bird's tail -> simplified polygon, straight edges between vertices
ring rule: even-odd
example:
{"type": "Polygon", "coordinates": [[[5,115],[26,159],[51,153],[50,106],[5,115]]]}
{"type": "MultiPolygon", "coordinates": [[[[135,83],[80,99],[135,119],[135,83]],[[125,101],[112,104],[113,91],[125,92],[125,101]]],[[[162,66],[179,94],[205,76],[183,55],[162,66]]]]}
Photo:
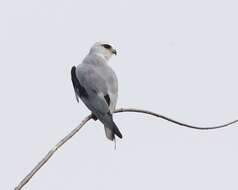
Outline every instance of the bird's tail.
{"type": "Polygon", "coordinates": [[[111,119],[109,123],[105,124],[104,125],[106,136],[108,139],[113,141],[115,139],[115,135],[119,137],[120,138],[122,138],[122,136],[121,132],[120,132],[118,127],[116,125],[112,119],[111,119]]]}

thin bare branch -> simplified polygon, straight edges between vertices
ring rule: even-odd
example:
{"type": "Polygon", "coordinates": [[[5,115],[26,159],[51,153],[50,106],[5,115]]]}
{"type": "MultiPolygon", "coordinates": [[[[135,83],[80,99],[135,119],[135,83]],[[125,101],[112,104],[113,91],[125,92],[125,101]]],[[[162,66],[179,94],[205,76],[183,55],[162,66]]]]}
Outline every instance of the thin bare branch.
{"type": "MultiPolygon", "coordinates": [[[[21,190],[23,186],[27,184],[29,181],[37,172],[53,155],[56,151],[70,139],[90,120],[94,117],[91,115],[89,115],[74,129],[67,135],[54,146],[45,156],[30,172],[15,188],[15,190],[21,190]]],[[[181,122],[176,121],[167,117],[150,111],[138,109],[130,108],[121,108],[116,110],[115,109],[114,113],[129,112],[134,112],[146,114],[154,116],[182,126],[194,129],[201,130],[208,130],[221,128],[229,126],[234,123],[238,122],[238,120],[235,120],[231,122],[222,125],[211,127],[199,127],[191,125],[186,124],[181,122]]]]}
{"type": "Polygon", "coordinates": [[[92,118],[92,115],[89,115],[74,129],[66,136],[55,145],[45,156],[30,172],[15,188],[15,190],[21,190],[22,188],[37,172],[53,155],[60,147],[64,144],[74,135],[92,118]]]}
{"type": "Polygon", "coordinates": [[[134,112],[146,114],[154,116],[168,121],[181,126],[193,129],[200,130],[211,130],[215,129],[222,128],[226,127],[238,122],[238,119],[221,125],[209,127],[200,127],[192,125],[187,124],[182,122],[177,121],[166,116],[160,115],[162,114],[157,114],[157,113],[145,110],[138,109],[132,108],[122,108],[115,110],[114,113],[125,112],[134,112]]]}

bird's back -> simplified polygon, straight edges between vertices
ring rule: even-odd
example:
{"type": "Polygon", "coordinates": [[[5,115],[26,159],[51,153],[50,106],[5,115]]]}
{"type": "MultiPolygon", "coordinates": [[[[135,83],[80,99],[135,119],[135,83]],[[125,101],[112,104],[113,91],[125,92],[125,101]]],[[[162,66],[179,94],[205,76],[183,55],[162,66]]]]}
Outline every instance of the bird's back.
{"type": "Polygon", "coordinates": [[[118,81],[115,73],[109,65],[100,57],[94,56],[90,55],[92,56],[87,56],[82,63],[78,65],[76,73],[79,80],[82,84],[83,85],[93,89],[94,91],[101,92],[105,95],[109,95],[111,100],[111,104],[109,108],[111,112],[115,109],[116,104],[118,95],[118,81]]]}

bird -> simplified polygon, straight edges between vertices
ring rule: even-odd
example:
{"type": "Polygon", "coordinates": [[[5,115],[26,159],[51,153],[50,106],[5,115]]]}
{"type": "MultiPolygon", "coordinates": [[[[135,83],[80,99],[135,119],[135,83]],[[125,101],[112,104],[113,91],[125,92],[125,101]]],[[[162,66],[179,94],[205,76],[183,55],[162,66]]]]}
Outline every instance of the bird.
{"type": "Polygon", "coordinates": [[[122,138],[122,135],[119,129],[115,123],[113,119],[113,113],[116,107],[118,96],[118,81],[117,77],[115,73],[108,63],[112,55],[117,55],[117,52],[113,45],[107,42],[97,42],[90,48],[89,52],[80,64],[71,68],[71,78],[77,102],[81,99],[82,101],[91,112],[94,120],[98,120],[104,125],[106,137],[111,141],[115,141],[115,135],[120,138],[122,138]]]}

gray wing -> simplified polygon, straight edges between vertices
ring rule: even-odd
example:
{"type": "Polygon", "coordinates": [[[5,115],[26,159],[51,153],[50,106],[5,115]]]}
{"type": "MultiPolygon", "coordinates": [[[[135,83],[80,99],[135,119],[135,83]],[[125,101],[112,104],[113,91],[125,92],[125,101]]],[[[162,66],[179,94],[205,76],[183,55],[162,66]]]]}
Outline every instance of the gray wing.
{"type": "Polygon", "coordinates": [[[113,122],[112,115],[114,109],[117,101],[117,79],[114,72],[108,66],[102,65],[96,64],[98,65],[86,64],[80,64],[77,68],[75,67],[72,68],[71,73],[72,80],[76,96],[76,98],[80,97],[85,104],[92,112],[104,125],[107,138],[111,140],[115,139],[114,134],[116,134],[120,138],[122,138],[122,135],[119,130],[115,123],[113,122]]]}
{"type": "Polygon", "coordinates": [[[89,64],[82,64],[77,67],[76,72],[76,76],[80,84],[85,90],[87,94],[83,93],[83,95],[79,95],[82,100],[91,111],[97,115],[95,116],[102,116],[109,112],[110,96],[109,98],[108,91],[107,83],[105,80],[100,74],[100,73],[97,69],[97,68],[89,64]]]}

